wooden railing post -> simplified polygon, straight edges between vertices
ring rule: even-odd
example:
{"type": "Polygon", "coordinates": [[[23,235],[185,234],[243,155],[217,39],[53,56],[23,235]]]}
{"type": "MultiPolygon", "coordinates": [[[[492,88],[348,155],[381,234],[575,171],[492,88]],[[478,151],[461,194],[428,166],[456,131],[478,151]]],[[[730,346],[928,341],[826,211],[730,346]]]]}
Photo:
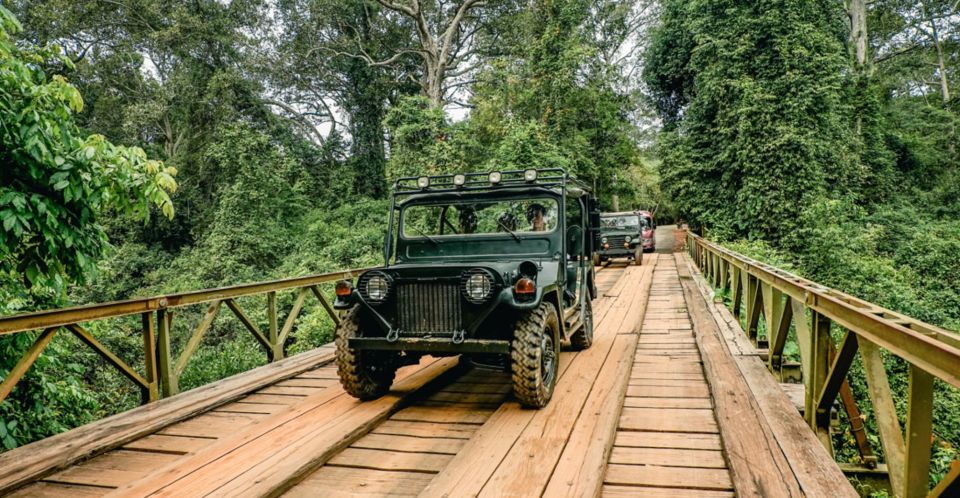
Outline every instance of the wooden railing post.
{"type": "Polygon", "coordinates": [[[269,325],[268,334],[268,340],[270,345],[270,349],[268,353],[268,361],[272,362],[277,361],[283,358],[283,344],[280,343],[279,336],[279,331],[277,309],[277,300],[275,291],[267,292],[267,308],[269,325]]]}
{"type": "Polygon", "coordinates": [[[141,314],[142,322],[142,331],[143,335],[145,379],[148,383],[148,388],[142,390],[141,395],[143,404],[159,400],[159,380],[157,365],[156,334],[152,311],[141,314]]]}
{"type": "Polygon", "coordinates": [[[163,397],[169,397],[179,392],[178,381],[176,377],[172,361],[171,350],[170,330],[171,326],[172,312],[165,308],[161,308],[157,313],[158,350],[157,353],[161,387],[161,393],[163,397]]]}
{"type": "Polygon", "coordinates": [[[811,365],[809,370],[810,374],[806,383],[805,402],[805,414],[807,421],[827,450],[832,454],[833,450],[832,443],[830,436],[829,409],[825,415],[818,414],[818,397],[826,384],[831,360],[830,353],[832,342],[830,331],[832,322],[829,318],[817,312],[813,312],[810,339],[811,365]]]}
{"type": "Polygon", "coordinates": [[[921,498],[927,496],[931,451],[934,377],[928,373],[915,366],[911,365],[909,371],[908,406],[907,412],[906,437],[905,474],[903,478],[903,490],[901,494],[901,498],[921,498]]]}
{"type": "Polygon", "coordinates": [[[759,279],[753,276],[748,274],[747,277],[746,296],[747,298],[745,331],[753,344],[756,345],[758,334],[758,327],[762,306],[762,296],[759,279]]]}

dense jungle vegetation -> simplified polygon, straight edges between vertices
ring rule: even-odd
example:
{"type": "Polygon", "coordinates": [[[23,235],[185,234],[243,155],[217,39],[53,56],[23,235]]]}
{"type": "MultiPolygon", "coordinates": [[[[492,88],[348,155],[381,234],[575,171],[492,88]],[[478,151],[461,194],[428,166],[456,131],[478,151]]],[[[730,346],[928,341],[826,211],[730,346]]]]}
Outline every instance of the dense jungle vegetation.
{"type": "MultiPolygon", "coordinates": [[[[952,330],[960,330],[960,89],[960,8],[955,0],[773,0],[759,3],[722,0],[437,0],[8,0],[0,4],[0,314],[307,274],[378,263],[390,181],[404,174],[560,166],[593,184],[607,207],[656,209],[662,220],[679,217],[733,248],[884,306],[952,330]]],[[[77,341],[59,336],[0,409],[0,444],[10,448],[138,404],[138,393],[77,341]]],[[[266,362],[255,341],[235,324],[219,319],[183,375],[182,388],[194,387],[266,362]]],[[[939,473],[960,443],[960,396],[944,387],[936,400],[939,473]]],[[[321,308],[310,307],[297,324],[291,354],[328,341],[331,330],[321,308]]],[[[135,324],[119,320],[95,331],[109,346],[137,359],[139,338],[135,324]]],[[[0,338],[0,376],[5,375],[33,340],[28,334],[0,338]]],[[[895,389],[905,389],[904,364],[888,361],[895,389]]],[[[190,331],[176,329],[178,342],[190,331]]]]}

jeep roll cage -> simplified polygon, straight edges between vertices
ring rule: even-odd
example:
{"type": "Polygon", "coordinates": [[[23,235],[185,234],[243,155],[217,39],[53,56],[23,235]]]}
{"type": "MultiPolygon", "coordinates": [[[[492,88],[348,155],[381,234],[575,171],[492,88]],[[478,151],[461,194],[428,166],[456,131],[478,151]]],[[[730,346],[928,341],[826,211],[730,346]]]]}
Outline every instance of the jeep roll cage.
{"type": "Polygon", "coordinates": [[[389,266],[394,244],[393,236],[397,210],[408,202],[424,198],[431,198],[455,200],[463,194],[479,194],[501,192],[505,195],[514,195],[537,192],[556,195],[551,189],[560,188],[561,203],[565,202],[568,192],[572,187],[581,191],[576,196],[588,195],[587,209],[589,230],[592,236],[588,238],[588,253],[592,253],[599,245],[600,215],[599,204],[586,183],[571,176],[563,168],[547,168],[541,169],[514,170],[400,177],[395,181],[392,189],[391,202],[384,244],[384,265],[389,266]]]}

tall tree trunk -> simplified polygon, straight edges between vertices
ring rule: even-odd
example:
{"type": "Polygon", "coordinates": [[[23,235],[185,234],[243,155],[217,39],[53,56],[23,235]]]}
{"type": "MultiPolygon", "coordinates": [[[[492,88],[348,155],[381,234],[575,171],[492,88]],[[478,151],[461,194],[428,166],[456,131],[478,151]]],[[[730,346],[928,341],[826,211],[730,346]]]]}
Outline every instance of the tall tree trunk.
{"type": "Polygon", "coordinates": [[[850,29],[849,42],[854,58],[856,68],[861,74],[869,76],[872,72],[872,64],[870,64],[868,56],[868,47],[867,14],[866,0],[849,0],[847,6],[850,23],[850,29]]]}
{"type": "Polygon", "coordinates": [[[942,101],[946,103],[950,101],[950,96],[948,80],[944,59],[943,51],[941,42],[939,38],[939,33],[937,24],[933,14],[928,8],[927,13],[931,27],[933,40],[936,50],[938,67],[939,71],[942,101]]]}
{"type": "MultiPolygon", "coordinates": [[[[383,122],[386,112],[385,104],[388,96],[388,89],[384,86],[380,67],[371,66],[360,60],[354,60],[349,63],[347,74],[350,81],[346,95],[345,106],[350,118],[351,149],[349,162],[354,172],[354,190],[357,194],[379,198],[386,194],[384,131],[383,122]]],[[[363,3],[356,5],[357,31],[350,34],[368,47],[373,45],[374,34],[369,13],[363,3]]]]}

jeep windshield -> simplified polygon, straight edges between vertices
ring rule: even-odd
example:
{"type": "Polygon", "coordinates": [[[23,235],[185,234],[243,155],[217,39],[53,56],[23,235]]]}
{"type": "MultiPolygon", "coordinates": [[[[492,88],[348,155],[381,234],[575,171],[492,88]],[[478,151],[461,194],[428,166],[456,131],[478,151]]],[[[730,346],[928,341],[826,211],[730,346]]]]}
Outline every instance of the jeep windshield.
{"type": "Polygon", "coordinates": [[[441,243],[444,239],[481,236],[498,236],[519,238],[533,234],[540,234],[555,231],[558,221],[558,203],[554,198],[543,198],[498,200],[479,200],[475,199],[440,202],[427,202],[410,204],[404,207],[401,215],[402,236],[408,240],[425,239],[441,243]]]}
{"type": "Polygon", "coordinates": [[[605,229],[638,231],[641,223],[639,215],[617,215],[615,216],[606,216],[601,218],[601,226],[605,229]]]}

